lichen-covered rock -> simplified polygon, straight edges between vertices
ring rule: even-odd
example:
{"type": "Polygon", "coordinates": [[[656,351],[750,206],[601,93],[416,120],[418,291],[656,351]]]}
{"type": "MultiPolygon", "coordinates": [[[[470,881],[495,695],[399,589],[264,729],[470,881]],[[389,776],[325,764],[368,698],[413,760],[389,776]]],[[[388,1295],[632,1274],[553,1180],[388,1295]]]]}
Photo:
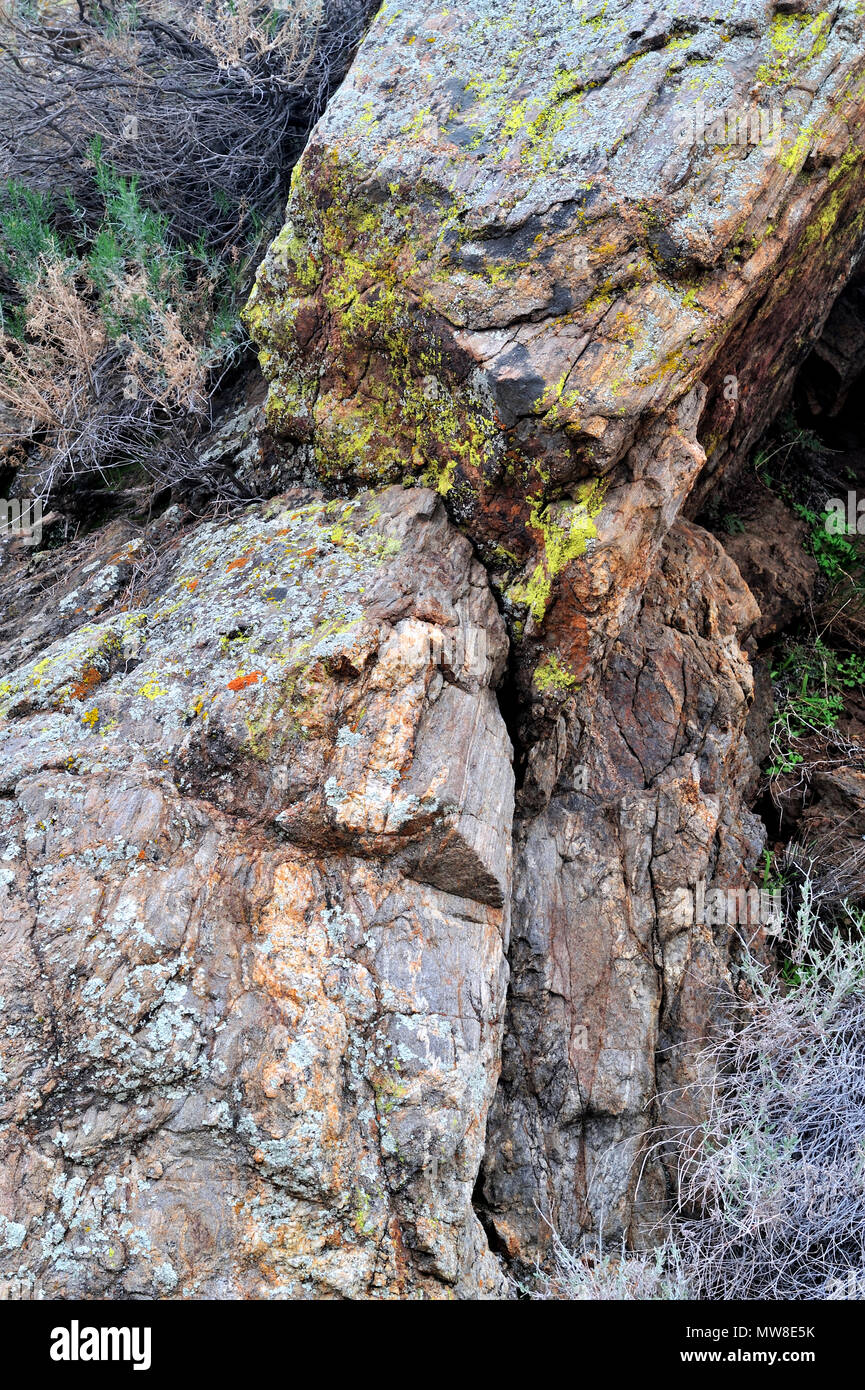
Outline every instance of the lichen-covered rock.
{"type": "MultiPolygon", "coordinates": [[[[269,386],[267,422],[287,446],[288,468],[338,487],[417,479],[436,489],[488,568],[514,642],[507,705],[519,757],[511,996],[503,1068],[483,1177],[485,1216],[512,1257],[534,1257],[549,1218],[568,1242],[600,1230],[638,1237],[665,1191],[664,1165],[652,1160],[637,1195],[635,1159],[650,1124],[669,1118],[659,1093],[678,1087],[683,1120],[695,1117],[693,1060],[729,966],[729,933],[671,922],[667,896],[697,884],[745,887],[763,839],[745,800],[755,781],[745,731],[753,687],[744,636],[777,630],[796,605],[762,614],[723,549],[690,523],[725,471],[738,465],[780,409],[865,245],[865,46],[861,6],[748,0],[729,11],[686,0],[663,6],[473,0],[457,9],[385,4],[296,169],[284,227],[268,251],[246,314],[269,386]]],[[[807,559],[798,578],[804,593],[815,574],[807,559]]]]}
{"type": "MultiPolygon", "coordinates": [[[[268,380],[267,430],[256,437],[254,390],[203,445],[206,467],[273,501],[173,533],[165,515],[154,546],[122,524],[58,557],[0,554],[0,996],[0,1272],[32,1296],[481,1298],[507,1291],[487,1237],[523,1270],[559,1236],[648,1238],[670,1188],[669,1154],[644,1147],[651,1125],[688,1128],[701,1115],[697,1056],[734,957],[731,924],[682,917],[681,892],[747,885],[764,836],[747,803],[772,698],[765,675],[755,728],[748,635],[777,632],[815,579],[802,552],[796,597],[777,603],[785,553],[754,534],[729,545],[753,578],[763,614],[730,555],[690,518],[778,412],[865,245],[865,25],[858,0],[744,0],[730,13],[690,0],[665,5],[472,0],[454,10],[387,0],[295,170],[285,226],[269,248],[245,315],[268,380]],[[28,614],[45,591],[53,598],[35,623],[28,614]]],[[[828,337],[827,410],[848,392],[862,346],[838,315],[828,337]]],[[[823,800],[861,809],[861,786],[839,782],[823,800]]]]}
{"type": "MultiPolygon", "coordinates": [[[[483,1297],[501,1292],[501,1275],[470,1207],[498,1065],[504,999],[513,786],[508,738],[492,692],[507,653],[503,627],[483,571],[431,492],[395,490],[329,505],[307,493],[194,529],[173,542],[146,606],[102,612],[64,632],[66,613],[86,607],[77,571],[56,607],[60,635],[0,681],[0,997],[1,1273],[31,1296],[242,1297],[483,1297]]],[[[98,556],[88,582],[108,591],[112,562],[98,556]]]]}
{"type": "Polygon", "coordinates": [[[417,475],[436,487],[476,541],[506,601],[516,635],[539,636],[577,682],[621,621],[621,571],[640,590],[664,532],[705,463],[694,501],[730,460],[740,458],[774,417],[863,245],[865,57],[861,8],[854,0],[837,0],[823,8],[747,0],[729,12],[689,0],[653,7],[636,0],[620,5],[472,0],[456,8],[384,4],[345,82],[316,128],[294,177],[286,225],[267,253],[247,315],[270,384],[268,420],[320,477],[371,482],[417,475]],[[670,457],[639,505],[633,449],[653,433],[651,450],[670,457]],[[676,444],[677,408],[702,382],[702,395],[686,426],[687,450],[676,444]]]}

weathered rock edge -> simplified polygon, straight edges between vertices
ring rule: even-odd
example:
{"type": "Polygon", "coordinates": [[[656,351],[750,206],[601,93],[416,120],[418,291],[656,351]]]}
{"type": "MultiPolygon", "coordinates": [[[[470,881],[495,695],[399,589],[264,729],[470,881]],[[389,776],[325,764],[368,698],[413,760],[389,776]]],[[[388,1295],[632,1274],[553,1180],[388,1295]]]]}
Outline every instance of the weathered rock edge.
{"type": "Polygon", "coordinates": [[[268,252],[246,315],[269,383],[268,424],[287,445],[287,467],[339,487],[417,478],[437,490],[487,566],[514,640],[510,710],[520,761],[511,993],[502,1080],[493,1113],[483,1183],[487,1226],[513,1258],[531,1260],[548,1238],[547,1218],[570,1244],[597,1230],[639,1238],[663,1205],[664,1164],[653,1164],[638,1195],[633,1166],[649,1124],[673,1119],[660,1093],[679,1092],[682,1122],[695,1117],[693,1055],[708,1033],[729,962],[730,934],[676,929],[666,899],[677,886],[747,884],[764,838],[746,803],[753,777],[744,730],[753,687],[744,642],[761,617],[735,568],[705,533],[685,523],[726,469],[738,467],[780,408],[865,245],[865,28],[853,0],[825,6],[747,0],[728,15],[693,0],[616,7],[478,0],[455,9],[385,5],[296,169],[285,227],[268,252]],[[761,138],[730,139],[728,116],[756,120],[761,138]],[[574,769],[590,769],[588,794],[574,769]]]}

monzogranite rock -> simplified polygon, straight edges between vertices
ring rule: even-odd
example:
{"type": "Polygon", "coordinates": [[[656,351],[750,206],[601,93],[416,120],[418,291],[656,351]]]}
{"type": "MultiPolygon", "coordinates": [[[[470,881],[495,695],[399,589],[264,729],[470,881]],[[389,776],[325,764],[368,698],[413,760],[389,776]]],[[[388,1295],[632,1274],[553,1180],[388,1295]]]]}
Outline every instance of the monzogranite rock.
{"type": "MultiPolygon", "coordinates": [[[[273,499],[228,521],[105,528],[64,555],[4,556],[0,694],[1,1271],[23,1297],[486,1298],[507,1294],[501,1256],[520,1272],[548,1251],[551,1226],[571,1246],[602,1234],[647,1241],[670,1193],[670,1154],[644,1146],[651,1127],[688,1128],[702,1113],[697,1055],[736,963],[731,925],[683,921],[674,908],[683,889],[748,885],[765,835],[752,810],[752,635],[775,632],[790,616],[778,596],[784,553],[752,535],[725,549],[693,519],[778,413],[863,251],[865,32],[860,4],[743,0],[730,15],[693,0],[653,5],[472,0],[453,10],[387,0],[296,168],[285,226],[269,248],[246,314],[269,383],[266,445],[251,440],[249,411],[206,442],[206,458],[273,499]],[[762,612],[734,560],[754,575],[762,612]],[[51,610],[29,621],[44,592],[51,610]]],[[[835,387],[849,389],[862,351],[854,328],[837,312],[823,350],[835,387]]],[[[848,777],[823,788],[825,804],[861,810],[861,785],[848,777]]],[[[814,568],[803,556],[796,581],[807,594],[814,568]]]]}
{"type": "Polygon", "coordinates": [[[693,1054],[710,1036],[719,985],[728,971],[731,924],[682,923],[677,914],[679,888],[702,880],[708,887],[747,882],[764,839],[763,827],[743,801],[752,768],[743,732],[752,690],[751,666],[737,639],[760,613],[735,566],[712,537],[682,521],[670,531],[635,625],[613,645],[589,731],[575,751],[587,773],[587,790],[559,789],[542,814],[518,825],[511,955],[512,978],[501,1083],[491,1119],[483,1183],[487,1209],[498,1238],[514,1257],[542,1253],[553,1229],[570,1248],[579,1247],[584,1232],[602,1230],[609,1238],[648,1236],[663,1214],[666,1186],[660,1152],[641,1164],[643,1142],[651,1126],[685,1126],[700,1114],[693,1054]]]}
{"type": "MultiPolygon", "coordinates": [[[[491,691],[505,658],[505,635],[483,571],[431,492],[394,490],[334,505],[303,495],[248,512],[240,521],[199,526],[169,548],[148,604],[90,622],[81,574],[74,572],[56,602],[58,636],[14,671],[15,640],[6,646],[0,767],[0,986],[4,1015],[0,1125],[3,1271],[27,1296],[370,1297],[498,1293],[503,1282],[470,1206],[498,1064],[504,1000],[513,787],[508,736],[491,691]]],[[[134,565],[140,540],[82,566],[90,591],[109,591],[120,567],[134,565]]]]}
{"type": "Polygon", "coordinates": [[[534,669],[541,646],[564,663],[565,677],[581,683],[620,629],[629,595],[642,591],[664,535],[689,491],[696,503],[730,463],[742,458],[774,418],[862,248],[865,175],[865,57],[861,9],[851,0],[820,8],[747,0],[730,13],[687,0],[662,6],[540,3],[528,9],[512,0],[476,0],[455,8],[384,4],[342,88],[315,129],[294,178],[286,225],[269,250],[246,316],[270,384],[268,420],[294,446],[297,463],[320,477],[372,483],[415,475],[436,486],[477,544],[522,637],[520,659],[534,669]],[[729,122],[744,114],[746,139],[729,122]]]}
{"type": "MultiPolygon", "coordinates": [[[[767,553],[762,615],[734,566],[703,531],[679,524],[745,457],[781,407],[863,250],[865,57],[860,7],[845,0],[825,8],[750,0],[728,14],[689,0],[664,6],[539,3],[528,11],[509,0],[478,0],[457,9],[383,6],[344,85],[314,132],[294,178],[285,227],[268,252],[246,315],[269,383],[268,424],[287,443],[286,476],[309,473],[339,486],[417,477],[438,490],[488,568],[514,640],[508,707],[519,754],[511,997],[502,1076],[483,1175],[483,1218],[506,1253],[532,1259],[555,1223],[569,1243],[599,1229],[636,1237],[664,1193],[663,1165],[651,1164],[635,1197],[640,1142],[650,1124],[694,1117],[693,1062],[729,964],[730,932],[671,929],[665,895],[687,884],[748,885],[764,838],[745,801],[754,779],[745,730],[753,683],[740,637],[773,630],[796,605],[778,599],[779,557],[767,553]]],[[[804,562],[799,587],[813,583],[813,562],[804,562]]]]}

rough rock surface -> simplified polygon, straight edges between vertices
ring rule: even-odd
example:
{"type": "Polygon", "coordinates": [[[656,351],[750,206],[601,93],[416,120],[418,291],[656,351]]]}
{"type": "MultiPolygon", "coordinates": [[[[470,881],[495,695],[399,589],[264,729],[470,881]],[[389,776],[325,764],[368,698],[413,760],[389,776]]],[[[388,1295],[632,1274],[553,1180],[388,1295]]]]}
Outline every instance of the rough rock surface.
{"type": "Polygon", "coordinates": [[[676,1125],[697,1117],[688,1095],[695,1050],[708,1039],[719,983],[727,973],[732,927],[681,922],[679,889],[702,880],[707,887],[746,883],[763,842],[763,827],[742,802],[752,769],[743,732],[752,689],[751,668],[737,636],[754,622],[758,608],[735,567],[712,537],[688,523],[678,523],[669,535],[636,622],[613,646],[588,736],[578,750],[588,789],[567,788],[567,775],[543,814],[518,826],[511,957],[512,977],[501,1085],[491,1118],[483,1193],[496,1235],[510,1253],[525,1257],[543,1251],[553,1227],[572,1249],[586,1232],[602,1230],[611,1238],[648,1232],[661,1215],[666,1186],[658,1157],[640,1164],[641,1144],[651,1124],[676,1125]]]}
{"type": "Polygon", "coordinates": [[[517,625],[558,653],[573,680],[582,681],[621,624],[623,588],[641,591],[665,531],[703,466],[693,505],[728,463],[743,456],[775,416],[863,246],[865,31],[856,0],[838,0],[825,8],[746,0],[729,13],[691,0],[655,7],[633,0],[610,13],[606,4],[475,0],[455,8],[384,4],[347,79],[316,129],[295,174],[286,225],[269,250],[247,316],[270,386],[268,420],[296,449],[296,459],[322,477],[370,482],[416,474],[436,485],[479,546],[517,625]],[[761,118],[771,125],[757,144],[731,134],[727,114],[761,118]],[[688,409],[687,448],[677,438],[679,409],[697,387],[708,400],[688,409]],[[646,448],[666,461],[655,475],[634,467],[646,448]]]}
{"type": "Polygon", "coordinates": [[[846,288],[835,304],[814,350],[805,387],[808,404],[814,415],[827,414],[835,417],[844,409],[852,390],[865,370],[865,287],[860,272],[846,288]]]}
{"type": "MultiPolygon", "coordinates": [[[[863,250],[865,31],[859,0],[742,0],[731,13],[690,0],[664,5],[472,0],[456,9],[387,2],[296,168],[285,226],[268,251],[246,314],[268,382],[267,435],[254,439],[252,404],[209,440],[208,463],[277,498],[233,521],[195,526],[149,550],[132,527],[102,533],[68,559],[4,560],[0,721],[0,1185],[2,1273],[26,1294],[159,1297],[498,1297],[506,1291],[498,1251],[523,1268],[547,1248],[551,1223],[569,1245],[599,1232],[642,1241],[662,1210],[670,1179],[664,1153],[641,1154],[650,1125],[687,1125],[699,1115],[695,1057],[732,964],[733,931],[680,917],[681,891],[748,884],[764,838],[750,810],[753,677],[744,638],[787,621],[772,609],[784,557],[743,542],[764,614],[723,547],[690,519],[775,417],[863,250]],[[770,119],[773,139],[730,138],[729,115],[770,119]],[[40,594],[51,598],[45,619],[26,621],[40,594]]],[[[851,336],[834,372],[846,382],[860,349],[851,336]]],[[[860,787],[831,795],[861,810],[860,787]]]]}
{"type": "Polygon", "coordinates": [[[782,631],[811,601],[818,572],[816,560],[807,550],[807,527],[779,499],[764,489],[754,515],[739,522],[741,529],[724,538],[724,549],[733,559],[759,605],[760,614],[752,629],[755,638],[764,639],[782,631]]]}
{"type": "Polygon", "coordinates": [[[813,777],[813,800],[803,816],[801,836],[806,855],[810,853],[819,863],[824,885],[829,878],[829,888],[839,897],[860,904],[865,897],[865,758],[859,757],[859,767],[842,766],[826,771],[818,771],[813,777]]]}
{"type": "MultiPolygon", "coordinates": [[[[679,524],[747,453],[778,412],[863,249],[865,55],[860,7],[844,0],[825,8],[750,0],[729,12],[682,0],[659,9],[642,3],[516,6],[511,0],[475,0],[456,9],[384,5],[344,85],[316,129],[295,175],[284,228],[269,250],[246,315],[269,380],[268,425],[286,444],[286,476],[310,474],[340,486],[416,477],[436,488],[488,567],[514,642],[507,707],[519,754],[511,992],[502,1076],[484,1168],[485,1221],[510,1255],[532,1257],[545,1238],[539,1208],[569,1241],[590,1230],[640,1232],[642,1200],[656,1212],[664,1174],[655,1163],[636,1200],[634,1161],[648,1124],[665,1116],[658,1090],[687,1088],[729,955],[724,932],[671,928],[667,894],[698,882],[738,888],[749,883],[763,834],[744,802],[754,780],[745,728],[754,686],[739,635],[776,628],[788,614],[768,611],[779,559],[770,552],[762,615],[730,559],[702,531],[679,524]]],[[[805,592],[814,568],[805,561],[798,581],[805,592]]]]}
{"type": "Polygon", "coordinates": [[[50,1296],[306,1297],[483,1296],[500,1291],[501,1276],[470,1206],[498,1064],[503,1009],[513,783],[508,736],[491,691],[505,658],[504,632],[483,571],[431,492],[397,490],[333,505],[305,495],[193,530],[163,556],[150,603],[80,622],[92,593],[109,593],[137,545],[74,570],[56,599],[56,636],[30,661],[26,636],[6,636],[0,741],[0,1150],[3,1274],[25,1292],[50,1296]]]}

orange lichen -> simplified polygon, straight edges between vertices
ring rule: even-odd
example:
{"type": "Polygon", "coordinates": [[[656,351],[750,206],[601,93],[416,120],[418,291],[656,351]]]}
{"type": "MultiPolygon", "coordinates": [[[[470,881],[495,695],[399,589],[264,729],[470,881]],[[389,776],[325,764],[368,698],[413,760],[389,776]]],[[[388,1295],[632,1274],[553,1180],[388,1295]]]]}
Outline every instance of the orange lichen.
{"type": "Polygon", "coordinates": [[[79,700],[85,699],[89,694],[102,680],[103,676],[99,669],[93,665],[89,665],[85,669],[80,679],[72,686],[71,691],[72,698],[79,700]]]}
{"type": "Polygon", "coordinates": [[[240,690],[257,683],[262,673],[259,671],[255,671],[243,676],[239,676],[228,683],[228,689],[234,691],[240,690]]]}

